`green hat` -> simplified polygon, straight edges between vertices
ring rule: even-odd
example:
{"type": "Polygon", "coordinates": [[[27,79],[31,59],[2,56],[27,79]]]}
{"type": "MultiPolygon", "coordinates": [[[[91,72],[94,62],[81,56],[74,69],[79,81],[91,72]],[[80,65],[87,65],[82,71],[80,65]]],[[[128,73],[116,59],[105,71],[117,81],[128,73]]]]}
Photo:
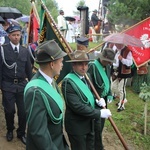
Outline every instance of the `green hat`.
{"type": "Polygon", "coordinates": [[[75,51],[70,54],[71,60],[65,61],[68,62],[88,62],[93,60],[94,59],[89,59],[88,55],[87,55],[86,51],[82,50],[77,50],[75,51]]]}
{"type": "Polygon", "coordinates": [[[109,62],[113,62],[111,63],[116,62],[115,58],[115,54],[114,50],[109,48],[105,48],[99,55],[100,60],[104,60],[109,62]]]}
{"type": "Polygon", "coordinates": [[[46,41],[42,43],[36,48],[35,53],[35,62],[40,63],[44,63],[54,61],[67,55],[66,53],[62,51],[62,50],[57,43],[53,40],[48,40],[50,41],[46,41]]]}

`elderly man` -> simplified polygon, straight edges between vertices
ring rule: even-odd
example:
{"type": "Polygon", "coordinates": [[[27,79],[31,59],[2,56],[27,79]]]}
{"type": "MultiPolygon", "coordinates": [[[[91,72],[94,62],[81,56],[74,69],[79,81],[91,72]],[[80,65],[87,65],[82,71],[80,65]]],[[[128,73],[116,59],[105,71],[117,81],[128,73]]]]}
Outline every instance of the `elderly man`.
{"type": "Polygon", "coordinates": [[[44,42],[36,48],[35,55],[35,60],[39,65],[39,69],[32,79],[27,85],[25,89],[25,93],[24,97],[25,101],[25,108],[26,112],[28,129],[27,130],[27,144],[26,149],[29,150],[68,150],[68,147],[63,134],[63,115],[64,107],[63,100],[60,94],[60,91],[53,78],[55,75],[59,75],[61,70],[62,70],[63,64],[63,57],[66,56],[66,53],[62,51],[58,45],[54,40],[49,40],[51,41],[46,41],[44,42]]]}

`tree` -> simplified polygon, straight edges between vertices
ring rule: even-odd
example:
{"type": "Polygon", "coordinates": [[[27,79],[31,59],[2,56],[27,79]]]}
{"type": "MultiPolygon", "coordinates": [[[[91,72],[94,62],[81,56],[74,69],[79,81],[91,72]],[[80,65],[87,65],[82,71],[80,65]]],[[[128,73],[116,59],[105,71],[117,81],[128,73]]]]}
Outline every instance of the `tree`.
{"type": "MultiPolygon", "coordinates": [[[[0,2],[0,6],[13,7],[17,8],[22,14],[28,15],[30,14],[31,6],[32,8],[31,1],[33,0],[16,0],[18,1],[12,0],[1,0],[0,2]]],[[[58,5],[56,1],[52,0],[44,0],[46,1],[46,5],[54,19],[55,21],[58,15],[58,5]]],[[[40,16],[40,12],[41,0],[35,0],[35,4],[38,12],[40,16]]]]}
{"type": "MultiPolygon", "coordinates": [[[[78,6],[86,6],[85,1],[86,0],[81,0],[76,4],[76,8],[78,8],[78,6]]],[[[73,11],[74,15],[79,16],[80,15],[80,11],[73,11]]]]}
{"type": "Polygon", "coordinates": [[[144,111],[144,115],[145,119],[144,124],[144,134],[145,136],[147,132],[146,128],[147,130],[147,102],[150,101],[150,85],[148,85],[145,83],[143,83],[141,89],[140,87],[141,91],[139,94],[139,96],[143,101],[144,99],[145,104],[144,111]]]}
{"type": "Polygon", "coordinates": [[[14,1],[16,0],[1,0],[0,3],[1,8],[2,6],[9,7],[13,7],[18,9],[22,14],[29,15],[31,7],[31,4],[29,0],[23,0],[25,1],[20,0],[14,1]]]}
{"type": "Polygon", "coordinates": [[[150,1],[148,0],[110,0],[107,7],[108,7],[109,12],[108,17],[109,22],[113,25],[117,24],[123,24],[125,27],[126,25],[130,26],[150,16],[150,1]]]}
{"type": "MultiPolygon", "coordinates": [[[[59,13],[58,6],[57,2],[53,0],[42,0],[45,1],[46,6],[50,12],[53,17],[53,18],[56,22],[57,17],[59,13]]],[[[38,0],[36,3],[37,9],[40,15],[41,6],[40,8],[41,4],[41,0],[38,0]]]]}

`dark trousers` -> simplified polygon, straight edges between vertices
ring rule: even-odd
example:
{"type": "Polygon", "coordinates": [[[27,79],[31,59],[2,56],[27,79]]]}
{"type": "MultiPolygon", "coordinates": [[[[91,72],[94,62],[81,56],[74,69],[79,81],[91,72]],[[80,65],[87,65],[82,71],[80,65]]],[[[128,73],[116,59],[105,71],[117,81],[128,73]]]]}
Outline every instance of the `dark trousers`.
{"type": "Polygon", "coordinates": [[[94,150],[94,132],[91,132],[91,133],[84,135],[72,135],[68,134],[69,139],[71,147],[71,150],[94,150]]]}
{"type": "Polygon", "coordinates": [[[15,103],[17,107],[18,123],[17,136],[20,137],[24,135],[25,134],[26,124],[26,120],[24,104],[23,97],[23,92],[13,93],[5,91],[2,91],[2,97],[4,109],[6,122],[8,132],[9,131],[13,131],[15,127],[14,126],[14,121],[15,111],[16,113],[15,108],[15,103]]]}
{"type": "Polygon", "coordinates": [[[101,119],[95,120],[95,150],[103,150],[102,134],[102,132],[104,127],[105,121],[105,119],[103,118],[99,118],[101,119]]]}
{"type": "MultiPolygon", "coordinates": [[[[102,134],[105,123],[105,119],[104,118],[101,118],[97,120],[96,118],[94,127],[95,135],[95,149],[93,150],[103,150],[104,148],[102,138],[102,134]]],[[[104,98],[106,105],[106,109],[107,107],[107,96],[105,97],[104,98]]]]}

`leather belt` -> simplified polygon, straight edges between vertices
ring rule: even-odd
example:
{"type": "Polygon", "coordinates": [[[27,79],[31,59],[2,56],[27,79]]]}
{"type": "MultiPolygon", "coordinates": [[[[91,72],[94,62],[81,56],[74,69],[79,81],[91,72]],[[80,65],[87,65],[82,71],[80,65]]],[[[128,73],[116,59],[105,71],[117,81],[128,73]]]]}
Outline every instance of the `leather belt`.
{"type": "Polygon", "coordinates": [[[4,79],[4,81],[11,82],[15,84],[17,84],[26,80],[23,78],[15,78],[13,79],[4,79]]]}

